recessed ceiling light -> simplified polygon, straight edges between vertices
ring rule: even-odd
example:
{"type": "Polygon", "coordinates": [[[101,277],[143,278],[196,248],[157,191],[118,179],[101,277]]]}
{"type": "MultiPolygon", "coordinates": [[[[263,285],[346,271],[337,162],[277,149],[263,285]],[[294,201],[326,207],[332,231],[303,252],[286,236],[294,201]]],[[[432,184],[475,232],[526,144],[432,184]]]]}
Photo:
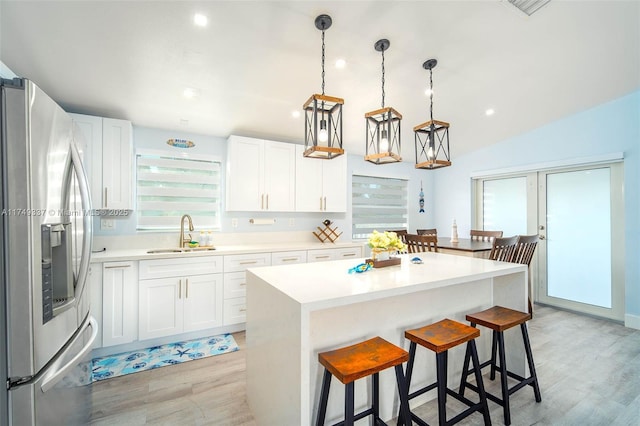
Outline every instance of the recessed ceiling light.
{"type": "Polygon", "coordinates": [[[300,116],[300,111],[296,110],[293,110],[291,114],[293,118],[299,118],[300,116]]]}
{"type": "Polygon", "coordinates": [[[337,59],[335,65],[335,67],[340,69],[345,68],[346,64],[346,61],[343,59],[337,59]]]}
{"type": "Polygon", "coordinates": [[[197,97],[200,95],[200,91],[198,89],[192,88],[185,88],[183,92],[183,96],[190,99],[197,97]]]}
{"type": "Polygon", "coordinates": [[[494,115],[495,111],[494,109],[490,108],[486,110],[485,113],[487,116],[491,116],[494,115]]]}
{"type": "Polygon", "coordinates": [[[194,19],[194,24],[197,26],[203,27],[207,26],[208,22],[208,20],[207,16],[204,15],[199,13],[196,13],[194,16],[193,21],[194,19]]]}

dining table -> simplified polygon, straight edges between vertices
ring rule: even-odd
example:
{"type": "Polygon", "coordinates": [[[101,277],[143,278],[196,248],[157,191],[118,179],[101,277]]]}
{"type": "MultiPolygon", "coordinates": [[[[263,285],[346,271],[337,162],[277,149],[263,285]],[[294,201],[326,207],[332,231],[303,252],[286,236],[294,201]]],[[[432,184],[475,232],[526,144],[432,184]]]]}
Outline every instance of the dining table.
{"type": "Polygon", "coordinates": [[[452,242],[452,238],[442,237],[438,236],[437,243],[438,251],[442,253],[479,258],[488,258],[493,244],[491,241],[483,241],[459,238],[457,242],[452,242]]]}

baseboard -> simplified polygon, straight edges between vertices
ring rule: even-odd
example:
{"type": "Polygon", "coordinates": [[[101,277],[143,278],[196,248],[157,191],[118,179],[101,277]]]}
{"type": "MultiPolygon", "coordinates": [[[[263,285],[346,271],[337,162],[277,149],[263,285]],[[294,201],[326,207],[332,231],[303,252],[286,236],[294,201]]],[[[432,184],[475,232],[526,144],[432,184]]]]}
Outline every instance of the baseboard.
{"type": "Polygon", "coordinates": [[[624,325],[629,328],[638,329],[640,330],[640,316],[636,315],[626,314],[625,317],[624,325]]]}

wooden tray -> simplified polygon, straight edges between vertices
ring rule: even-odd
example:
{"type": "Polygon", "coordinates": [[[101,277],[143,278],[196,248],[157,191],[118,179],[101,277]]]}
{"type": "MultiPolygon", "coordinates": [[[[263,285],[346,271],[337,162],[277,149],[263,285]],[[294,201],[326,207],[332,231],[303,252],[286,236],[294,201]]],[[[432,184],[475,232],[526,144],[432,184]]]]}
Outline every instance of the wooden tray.
{"type": "Polygon", "coordinates": [[[388,260],[376,261],[377,260],[367,259],[364,261],[368,263],[373,263],[373,268],[378,268],[390,266],[399,265],[401,264],[401,258],[397,257],[393,257],[388,260]]]}

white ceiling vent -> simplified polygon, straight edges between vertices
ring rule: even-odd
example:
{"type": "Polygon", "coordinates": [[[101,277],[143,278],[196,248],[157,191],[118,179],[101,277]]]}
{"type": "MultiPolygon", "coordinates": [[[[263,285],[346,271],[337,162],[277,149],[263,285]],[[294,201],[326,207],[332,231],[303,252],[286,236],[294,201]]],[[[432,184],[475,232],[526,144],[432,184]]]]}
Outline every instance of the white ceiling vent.
{"type": "Polygon", "coordinates": [[[507,3],[515,7],[522,12],[528,16],[531,16],[535,12],[548,3],[551,0],[503,0],[503,2],[507,3]]]}

